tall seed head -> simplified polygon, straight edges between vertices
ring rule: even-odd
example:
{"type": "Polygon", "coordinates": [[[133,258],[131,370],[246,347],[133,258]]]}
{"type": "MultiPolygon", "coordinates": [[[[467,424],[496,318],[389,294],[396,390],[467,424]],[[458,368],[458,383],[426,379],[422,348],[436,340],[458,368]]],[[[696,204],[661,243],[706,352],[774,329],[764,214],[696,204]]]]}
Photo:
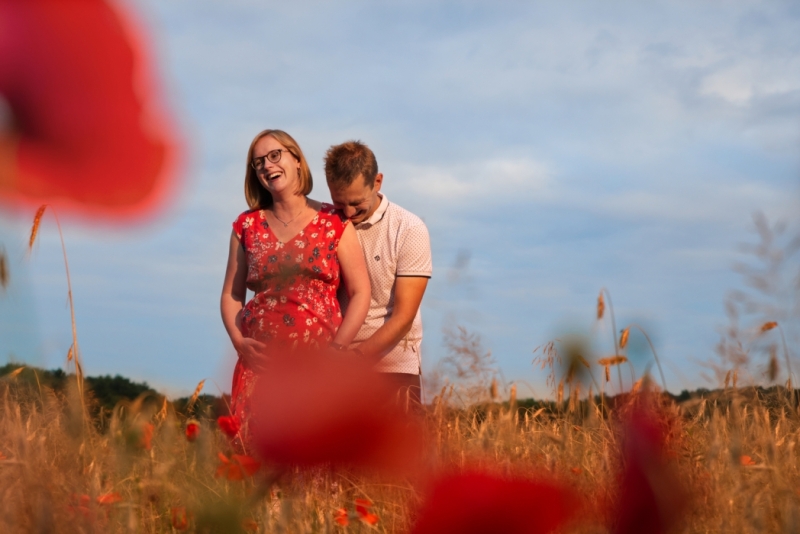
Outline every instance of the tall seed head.
{"type": "Polygon", "coordinates": [[[598,296],[597,303],[597,318],[598,320],[602,319],[604,313],[605,307],[603,292],[601,291],[598,296]]]}
{"type": "Polygon", "coordinates": [[[770,347],[770,357],[768,371],[768,376],[770,381],[775,381],[779,373],[779,365],[776,353],[778,351],[774,345],[770,347]]]}
{"type": "Polygon", "coordinates": [[[626,328],[622,330],[620,337],[619,345],[621,349],[626,347],[628,341],[629,333],[629,328],[626,328]]]}
{"type": "Polygon", "coordinates": [[[187,412],[193,407],[199,396],[199,395],[203,388],[206,379],[202,379],[198,384],[188,403],[186,407],[187,412]]]}
{"type": "Polygon", "coordinates": [[[760,329],[761,333],[763,333],[773,329],[779,325],[776,321],[771,321],[763,324],[760,329]]]}
{"type": "Polygon", "coordinates": [[[29,240],[29,249],[32,249],[35,240],[38,233],[40,223],[45,211],[47,207],[47,204],[42,204],[38,209],[35,215],[33,223],[29,240]]]}
{"type": "Polygon", "coordinates": [[[619,365],[628,362],[627,356],[621,355],[616,355],[614,356],[610,356],[605,358],[599,359],[597,363],[604,366],[608,366],[619,365]]]}
{"type": "Polygon", "coordinates": [[[12,379],[19,375],[25,368],[26,367],[22,366],[13,371],[6,376],[10,379],[12,379]]]}

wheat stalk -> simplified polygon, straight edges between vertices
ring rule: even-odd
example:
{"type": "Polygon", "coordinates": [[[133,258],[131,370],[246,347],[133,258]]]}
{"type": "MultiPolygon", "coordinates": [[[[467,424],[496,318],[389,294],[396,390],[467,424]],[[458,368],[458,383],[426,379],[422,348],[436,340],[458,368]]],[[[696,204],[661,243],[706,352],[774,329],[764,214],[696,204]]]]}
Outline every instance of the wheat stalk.
{"type": "Polygon", "coordinates": [[[29,240],[29,251],[33,246],[36,238],[38,234],[39,227],[43,216],[48,205],[43,203],[38,209],[35,215],[33,223],[29,240]]]}
{"type": "MultiPolygon", "coordinates": [[[[78,392],[82,403],[84,396],[83,372],[80,360],[73,297],[71,286],[71,280],[67,255],[59,218],[54,208],[50,206],[52,212],[56,222],[61,244],[65,267],[67,281],[73,342],[68,353],[68,363],[71,355],[74,359],[78,392]]],[[[42,218],[49,204],[43,204],[38,209],[35,215],[29,240],[29,252],[31,251],[37,237],[42,218]]],[[[86,416],[84,409],[84,421],[86,416]]]]}
{"type": "MultiPolygon", "coordinates": [[[[602,287],[598,296],[597,307],[597,316],[598,320],[603,318],[605,307],[604,294],[608,301],[608,305],[612,326],[612,337],[614,345],[614,352],[615,356],[619,356],[620,349],[617,341],[616,332],[617,332],[614,312],[612,300],[609,291],[604,287],[602,287]]],[[[620,392],[623,391],[621,371],[618,367],[618,373],[620,392]]],[[[631,382],[633,383],[635,379],[635,374],[631,363],[631,382]]]]}
{"type": "Polygon", "coordinates": [[[13,379],[21,373],[25,368],[25,366],[21,366],[13,371],[6,376],[9,380],[13,379]]]}
{"type": "Polygon", "coordinates": [[[623,348],[627,343],[629,330],[634,327],[638,329],[645,337],[650,347],[659,370],[660,375],[664,392],[668,391],[662,367],[656,350],[647,332],[639,325],[634,322],[623,330],[620,342],[620,344],[623,348]]]}
{"type": "Polygon", "coordinates": [[[204,379],[199,382],[194,391],[187,405],[186,409],[187,413],[191,410],[198,398],[204,386],[206,379],[204,379]]]}

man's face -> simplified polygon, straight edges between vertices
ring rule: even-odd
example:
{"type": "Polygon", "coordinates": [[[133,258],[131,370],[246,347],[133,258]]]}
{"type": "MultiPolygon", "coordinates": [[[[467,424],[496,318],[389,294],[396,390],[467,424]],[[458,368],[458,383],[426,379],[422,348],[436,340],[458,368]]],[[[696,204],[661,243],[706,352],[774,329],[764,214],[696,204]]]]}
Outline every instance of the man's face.
{"type": "Polygon", "coordinates": [[[349,186],[334,189],[329,186],[332,200],[335,207],[343,211],[344,215],[354,224],[358,224],[365,221],[373,214],[380,204],[380,198],[378,195],[382,182],[382,174],[378,173],[375,178],[373,187],[366,186],[363,176],[359,175],[349,186]]]}

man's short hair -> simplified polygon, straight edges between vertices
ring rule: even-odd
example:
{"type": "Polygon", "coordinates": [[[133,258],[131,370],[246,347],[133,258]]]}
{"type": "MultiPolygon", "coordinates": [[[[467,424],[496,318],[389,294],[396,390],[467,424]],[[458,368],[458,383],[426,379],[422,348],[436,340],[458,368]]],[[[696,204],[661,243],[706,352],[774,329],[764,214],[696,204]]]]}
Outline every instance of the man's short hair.
{"type": "Polygon", "coordinates": [[[370,188],[374,187],[374,180],[378,173],[378,166],[374,154],[368,146],[360,141],[355,140],[332,146],[327,152],[325,158],[325,172],[327,181],[330,187],[336,189],[350,186],[359,175],[363,176],[365,185],[370,188]]]}

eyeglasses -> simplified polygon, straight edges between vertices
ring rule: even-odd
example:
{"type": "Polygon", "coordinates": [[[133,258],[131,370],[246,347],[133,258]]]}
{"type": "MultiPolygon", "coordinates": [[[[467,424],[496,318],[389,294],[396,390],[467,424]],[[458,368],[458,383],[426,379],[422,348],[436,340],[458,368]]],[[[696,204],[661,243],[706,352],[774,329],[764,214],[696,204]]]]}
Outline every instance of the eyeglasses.
{"type": "Polygon", "coordinates": [[[277,163],[281,160],[282,152],[287,152],[292,153],[288,150],[284,149],[276,149],[268,152],[266,155],[254,158],[251,160],[250,164],[252,168],[258,171],[264,169],[265,165],[265,159],[272,163],[277,163]]]}

